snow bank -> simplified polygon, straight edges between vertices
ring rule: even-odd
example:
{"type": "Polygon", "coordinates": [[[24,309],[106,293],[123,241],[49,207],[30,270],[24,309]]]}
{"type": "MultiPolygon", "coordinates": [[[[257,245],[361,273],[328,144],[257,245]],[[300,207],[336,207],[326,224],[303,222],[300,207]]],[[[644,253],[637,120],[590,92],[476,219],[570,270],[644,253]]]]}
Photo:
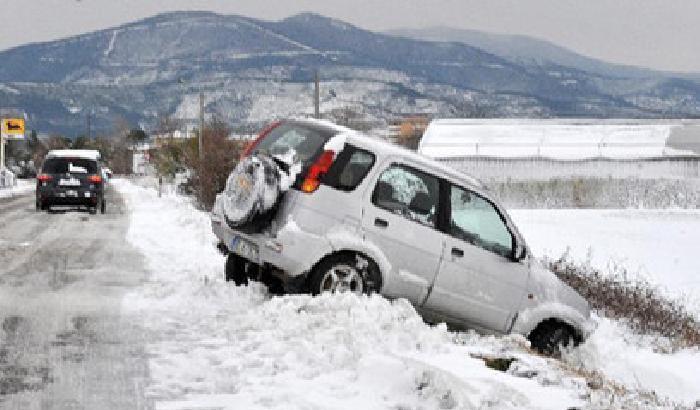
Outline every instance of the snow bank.
{"type": "Polygon", "coordinates": [[[700,399],[700,384],[697,377],[700,366],[700,352],[697,348],[684,350],[671,354],[655,353],[659,341],[631,335],[627,329],[618,323],[605,319],[599,319],[597,331],[581,346],[565,357],[567,362],[586,370],[601,372],[614,381],[629,388],[652,391],[663,397],[670,397],[677,401],[691,404],[700,399]]]}
{"type": "MultiPolygon", "coordinates": [[[[123,308],[144,318],[151,381],[145,392],[158,409],[216,408],[221,409],[357,409],[438,409],[507,408],[557,409],[588,406],[601,409],[613,402],[632,408],[654,407],[655,401],[644,402],[640,396],[603,387],[592,389],[582,369],[594,368],[608,370],[606,360],[612,352],[600,342],[610,335],[602,333],[564,362],[531,354],[523,336],[494,337],[448,331],[444,325],[428,326],[405,300],[390,301],[378,296],[335,295],[271,297],[261,285],[254,283],[247,287],[236,287],[222,280],[224,258],[216,252],[207,214],[197,211],[188,200],[168,194],[159,199],[154,189],[140,188],[120,179],[113,183],[125,197],[132,216],[127,239],[144,253],[151,279],[124,299],[123,308]],[[482,358],[506,358],[514,360],[506,372],[489,369],[482,358]]],[[[653,353],[622,339],[614,345],[619,349],[630,349],[630,354],[621,358],[641,363],[653,353]]],[[[627,384],[626,376],[609,367],[609,375],[627,384]]],[[[656,386],[646,382],[629,385],[645,389],[656,386]]],[[[688,388],[682,398],[694,396],[695,390],[688,388]]],[[[653,369],[637,368],[639,372],[653,373],[653,369]]]]}
{"type": "MultiPolygon", "coordinates": [[[[405,300],[389,301],[379,296],[365,297],[342,295],[270,297],[262,286],[236,287],[221,280],[224,260],[215,249],[207,215],[194,209],[189,201],[175,196],[157,197],[155,190],[140,188],[120,179],[113,182],[125,197],[132,214],[128,240],[144,252],[152,276],[150,282],[124,299],[123,308],[143,315],[149,334],[148,345],[152,382],[147,391],[158,409],[180,409],[205,406],[226,408],[315,408],[336,409],[364,408],[478,408],[486,406],[558,409],[581,404],[581,392],[489,369],[481,359],[470,357],[474,348],[453,342],[455,335],[442,326],[428,327],[405,300]]],[[[522,350],[523,338],[516,337],[500,343],[522,350]]],[[[479,354],[494,348],[484,345],[476,349],[479,354]]]]}
{"type": "Polygon", "coordinates": [[[8,198],[23,195],[33,191],[36,187],[36,183],[34,179],[29,180],[19,179],[13,179],[16,184],[9,186],[2,186],[0,183],[0,198],[8,198]]]}

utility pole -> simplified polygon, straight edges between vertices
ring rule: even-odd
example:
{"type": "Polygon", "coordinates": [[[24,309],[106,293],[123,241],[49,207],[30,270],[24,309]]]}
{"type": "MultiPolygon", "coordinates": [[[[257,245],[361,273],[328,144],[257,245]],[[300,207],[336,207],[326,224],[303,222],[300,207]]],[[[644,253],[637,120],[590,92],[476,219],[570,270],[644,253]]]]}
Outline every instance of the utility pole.
{"type": "Polygon", "coordinates": [[[315,85],[314,96],[314,117],[318,119],[320,118],[320,91],[319,76],[319,72],[317,69],[315,72],[314,81],[315,85]]]}
{"type": "Polygon", "coordinates": [[[204,127],[204,93],[200,91],[199,100],[200,98],[199,123],[198,143],[199,159],[201,161],[203,161],[204,155],[203,137],[204,127]]]}
{"type": "Polygon", "coordinates": [[[0,170],[3,170],[5,167],[5,138],[4,134],[0,134],[0,170]]]}

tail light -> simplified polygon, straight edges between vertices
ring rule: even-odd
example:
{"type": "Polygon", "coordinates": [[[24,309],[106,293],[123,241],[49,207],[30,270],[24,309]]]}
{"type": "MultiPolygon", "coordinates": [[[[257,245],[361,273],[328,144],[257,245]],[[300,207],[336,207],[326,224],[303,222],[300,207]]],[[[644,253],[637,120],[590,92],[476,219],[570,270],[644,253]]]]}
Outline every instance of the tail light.
{"type": "Polygon", "coordinates": [[[102,183],[102,179],[101,176],[97,175],[91,175],[87,178],[89,182],[94,184],[98,184],[102,183]]]}
{"type": "Polygon", "coordinates": [[[307,174],[301,186],[301,190],[307,193],[311,193],[317,190],[320,185],[320,180],[321,176],[328,172],[335,158],[335,152],[330,150],[325,150],[315,163],[311,165],[307,174]]]}
{"type": "Polygon", "coordinates": [[[48,182],[54,179],[53,178],[51,175],[45,174],[40,174],[36,177],[39,182],[48,182]]]}
{"type": "Polygon", "coordinates": [[[242,159],[250,155],[257,145],[274,129],[282,123],[279,120],[270,124],[265,128],[261,131],[257,138],[249,143],[244,150],[241,156],[242,159]]]}

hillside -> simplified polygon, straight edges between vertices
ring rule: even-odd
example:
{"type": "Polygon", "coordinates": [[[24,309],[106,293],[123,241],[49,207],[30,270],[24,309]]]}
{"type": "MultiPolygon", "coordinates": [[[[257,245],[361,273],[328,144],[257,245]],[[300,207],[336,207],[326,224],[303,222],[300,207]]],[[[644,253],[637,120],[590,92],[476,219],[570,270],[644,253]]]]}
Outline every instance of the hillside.
{"type": "Polygon", "coordinates": [[[302,14],[274,22],[202,12],[180,12],[164,14],[125,25],[52,42],[31,44],[0,52],[0,99],[3,105],[21,107],[29,112],[31,125],[40,131],[79,134],[85,127],[85,117],[89,111],[98,130],[108,130],[117,117],[152,128],[160,114],[196,119],[199,91],[205,92],[207,116],[216,115],[237,126],[255,128],[272,117],[311,113],[311,80],[315,69],[320,69],[323,86],[321,110],[326,113],[350,106],[352,114],[379,123],[403,113],[422,113],[444,117],[479,116],[530,117],[700,117],[700,84],[685,79],[638,73],[620,77],[557,64],[538,65],[488,52],[463,43],[423,41],[373,32],[315,14],[302,14]]]}

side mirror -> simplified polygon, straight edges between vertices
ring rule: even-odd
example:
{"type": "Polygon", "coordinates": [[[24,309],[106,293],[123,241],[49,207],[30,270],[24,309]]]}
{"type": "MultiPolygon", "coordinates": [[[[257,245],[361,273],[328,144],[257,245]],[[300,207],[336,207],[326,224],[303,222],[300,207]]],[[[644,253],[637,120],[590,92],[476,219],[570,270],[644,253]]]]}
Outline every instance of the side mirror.
{"type": "Polygon", "coordinates": [[[524,259],[527,255],[527,248],[524,243],[520,240],[518,239],[517,238],[515,247],[513,251],[513,255],[512,257],[513,261],[518,262],[524,259]]]}

